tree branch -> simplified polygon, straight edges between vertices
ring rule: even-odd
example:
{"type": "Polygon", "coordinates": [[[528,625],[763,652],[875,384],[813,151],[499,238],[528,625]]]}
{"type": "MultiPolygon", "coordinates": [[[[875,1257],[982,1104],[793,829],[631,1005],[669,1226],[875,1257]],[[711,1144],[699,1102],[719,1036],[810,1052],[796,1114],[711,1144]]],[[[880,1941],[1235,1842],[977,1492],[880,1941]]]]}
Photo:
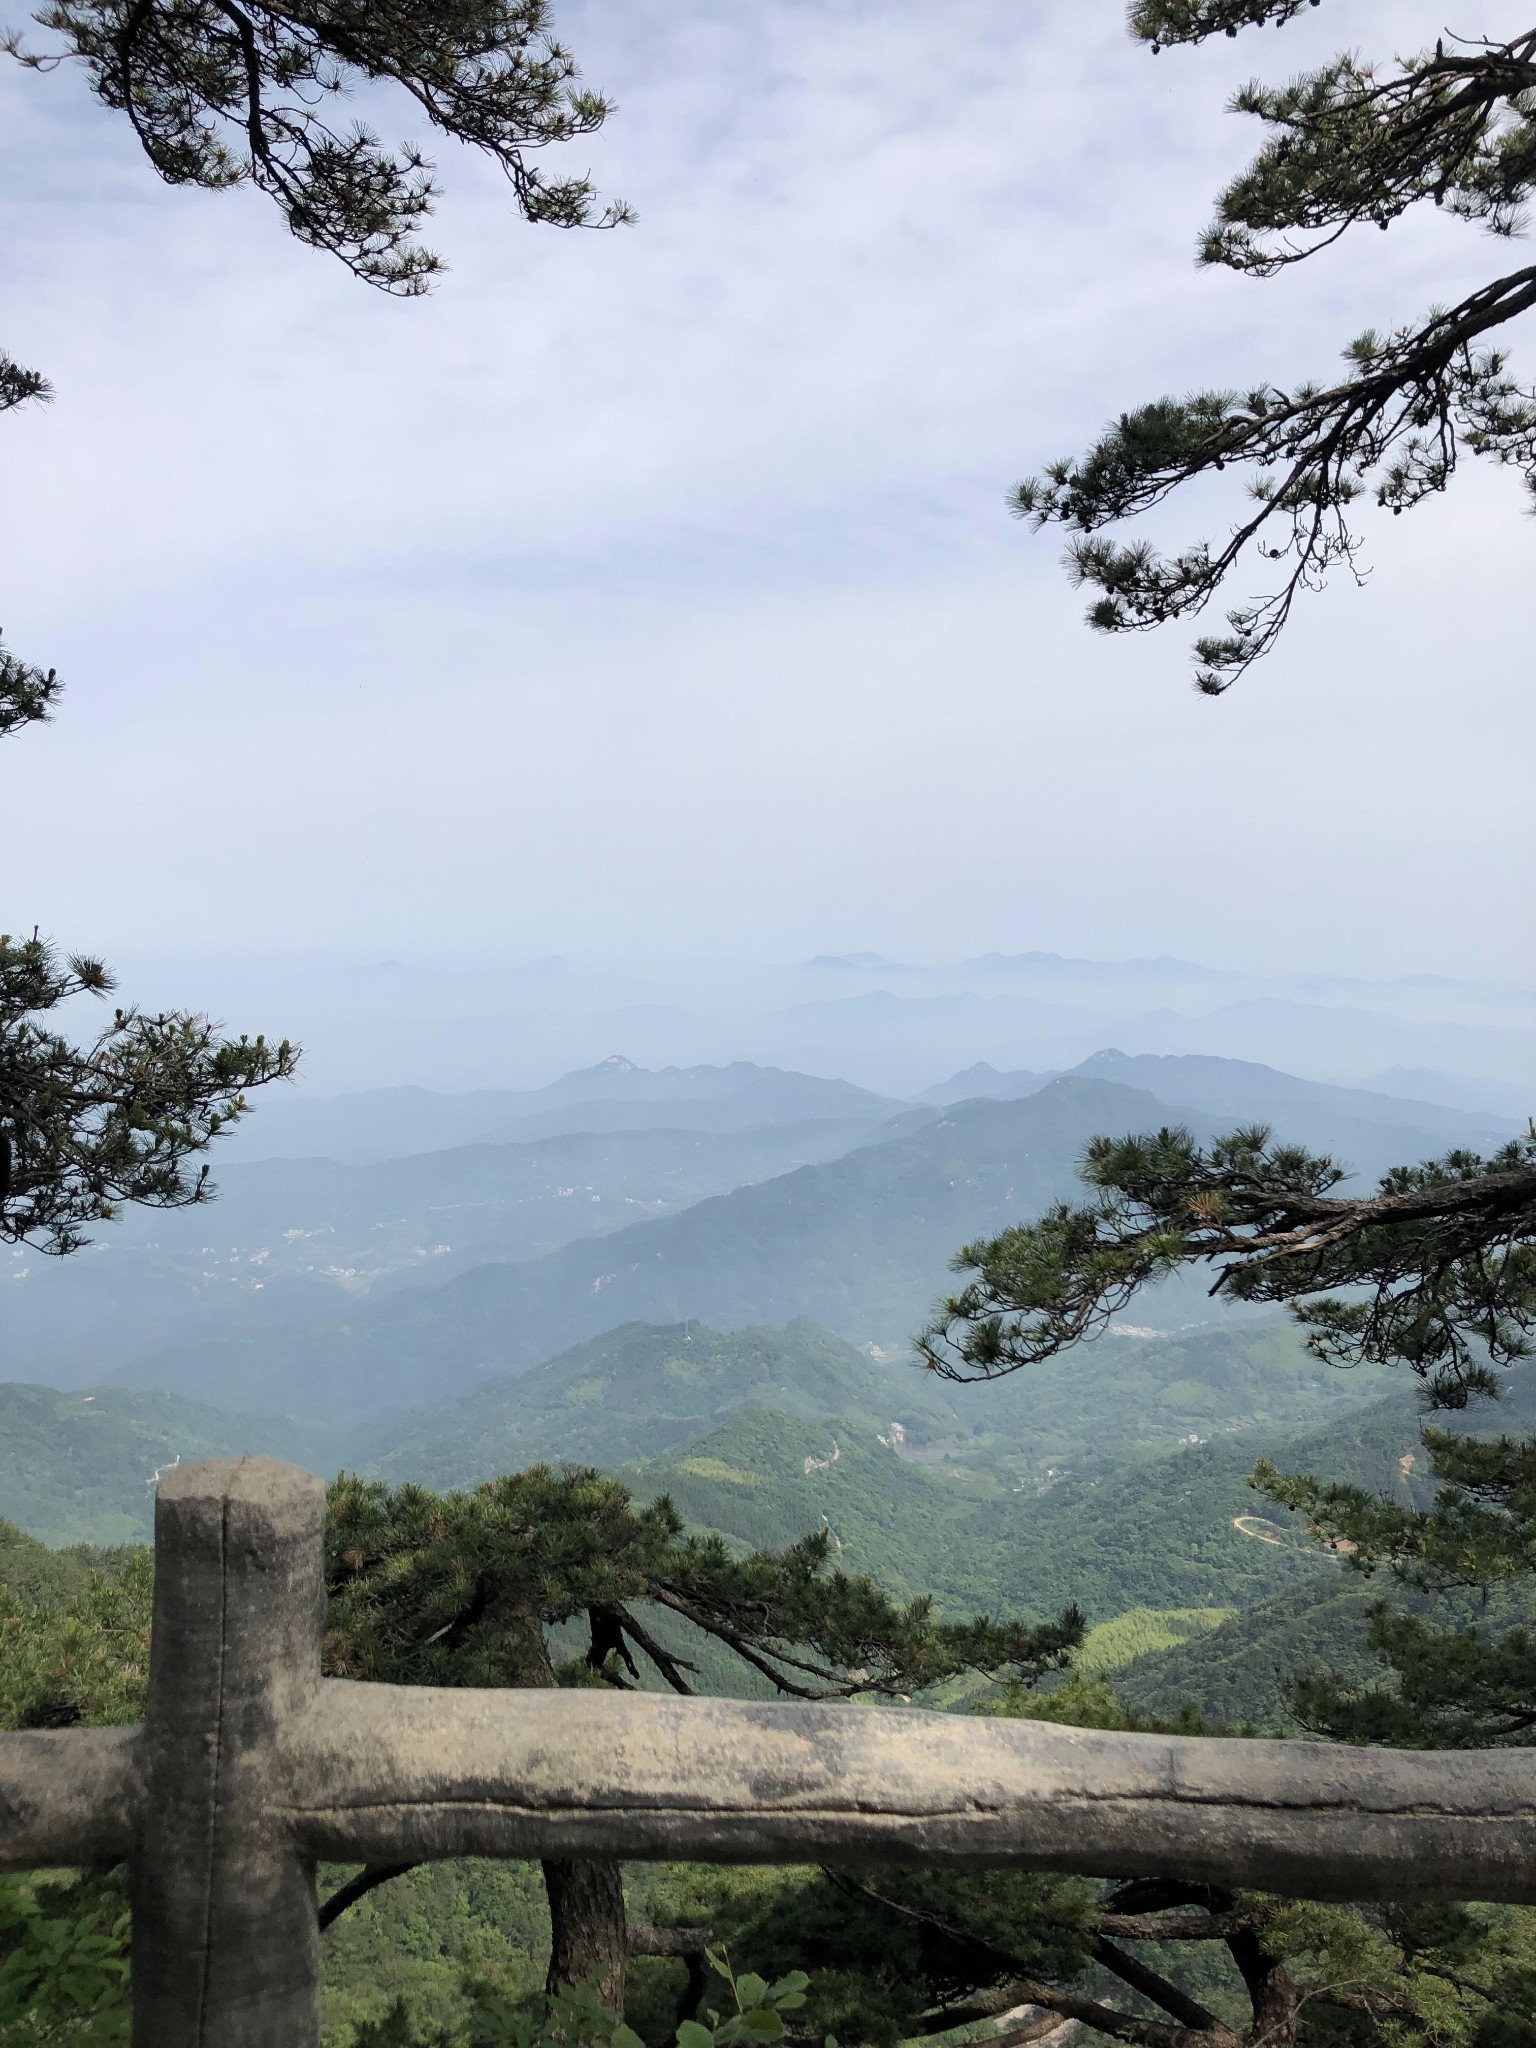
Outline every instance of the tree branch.
{"type": "Polygon", "coordinates": [[[1183,2026],[1203,2034],[1215,2034],[1223,2025],[1211,2011],[1145,1964],[1102,1935],[1095,1935],[1091,1952],[1095,1960],[1140,1994],[1159,2006],[1183,2026]]]}
{"type": "Polygon", "coordinates": [[[319,1909],[319,1927],[322,1932],[332,1925],[341,1915],[373,1891],[418,1866],[412,1863],[367,1866],[342,1885],[323,1902],[319,1909]]]}
{"type": "Polygon", "coordinates": [[[1180,1919],[1149,1912],[1141,1914],[1108,1913],[1097,1916],[1093,1923],[1097,1931],[1106,1936],[1129,1940],[1174,1941],[1209,1940],[1228,1940],[1234,1932],[1253,1923],[1253,1916],[1239,1913],[1207,1913],[1180,1919]]]}
{"type": "Polygon", "coordinates": [[[693,1689],[682,1676],[684,1669],[697,1673],[697,1666],[687,1660],[673,1657],[635,1618],[627,1608],[621,1606],[617,1610],[619,1625],[644,1652],[675,1692],[692,1697],[693,1689]]]}

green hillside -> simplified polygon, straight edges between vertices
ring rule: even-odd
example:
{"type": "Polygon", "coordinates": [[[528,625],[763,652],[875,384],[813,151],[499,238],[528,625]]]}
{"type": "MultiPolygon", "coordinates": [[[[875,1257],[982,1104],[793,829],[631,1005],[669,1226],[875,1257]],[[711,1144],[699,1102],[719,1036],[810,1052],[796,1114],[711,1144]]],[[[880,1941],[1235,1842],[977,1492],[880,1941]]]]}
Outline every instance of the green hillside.
{"type": "Polygon", "coordinates": [[[1119,1670],[1135,1661],[1201,1638],[1232,1618],[1234,1610],[1223,1608],[1164,1609],[1132,1608],[1110,1620],[1097,1624],[1087,1632],[1076,1661],[1081,1670],[1097,1675],[1119,1670]]]}
{"type": "Polygon", "coordinates": [[[154,1473],[174,1462],[231,1454],[268,1454],[323,1470],[330,1450],[316,1432],[288,1422],[235,1418],[177,1397],[107,1388],[84,1396],[35,1386],[0,1384],[0,1515],[50,1545],[145,1542],[152,1532],[154,1473]]]}
{"type": "Polygon", "coordinates": [[[1215,1628],[1185,1641],[1138,1657],[1113,1671],[1112,1683],[1118,1696],[1135,1712],[1153,1718],[1173,1717],[1185,1702],[1192,1702],[1207,1719],[1224,1726],[1252,1725],[1296,1732],[1283,1702],[1286,1676],[1312,1663],[1328,1666],[1350,1678],[1367,1678],[1377,1669],[1364,1646],[1365,1614],[1375,1591],[1337,1562],[1308,1581],[1232,1615],[1215,1628]]]}
{"type": "MultiPolygon", "coordinates": [[[[965,1540],[988,1559],[995,1605],[1033,1614],[1050,1612],[1076,1598],[1092,1624],[1109,1620],[1131,1609],[1243,1608],[1323,1578],[1336,1585],[1339,1564],[1311,1547],[1296,1519],[1253,1494],[1246,1477],[1260,1452],[1287,1468],[1357,1483],[1421,1502],[1427,1498],[1416,1384],[1405,1377],[1369,1405],[1302,1430],[1267,1428],[1182,1449],[1173,1455],[1062,1478],[1042,1491],[1006,1492],[977,1506],[965,1540]]],[[[1513,1375],[1504,1401],[1440,1419],[1442,1425],[1483,1432],[1529,1429],[1536,1420],[1536,1376],[1513,1375]]],[[[1218,1637],[1166,1654],[1201,1658],[1218,1637]]]]}
{"type": "Polygon", "coordinates": [[[542,1460],[616,1467],[661,1456],[751,1409],[838,1427],[851,1444],[885,1448],[962,1505],[1032,1496],[1045,1487],[1063,1504],[1087,1481],[1165,1456],[1192,1436],[1233,1451],[1240,1468],[1302,1424],[1348,1419],[1378,1388],[1369,1377],[1321,1372],[1284,1320],[1217,1325],[1162,1339],[1115,1336],[1071,1359],[991,1386],[957,1387],[920,1372],[905,1359],[863,1352],[804,1318],[781,1328],[718,1332],[701,1323],[620,1326],[535,1368],[421,1409],[308,1422],[227,1413],[177,1395],[133,1393],[120,1388],[68,1395],[37,1387],[0,1387],[0,1513],[52,1539],[126,1540],[149,1531],[149,1474],[178,1457],[270,1451],[327,1472],[345,1465],[446,1489],[542,1460]]]}
{"type": "MultiPolygon", "coordinates": [[[[1015,1483],[981,1443],[967,1446],[964,1463],[921,1458],[853,1415],[812,1422],[752,1411],[632,1471],[639,1490],[670,1493],[687,1518],[754,1545],[778,1545],[824,1520],[843,1546],[849,1563],[904,1591],[932,1591],[945,1605],[1044,1616],[1075,1599],[1093,1625],[1110,1622],[1132,1610],[1244,1609],[1292,1589],[1337,1581],[1338,1563],[1310,1545],[1298,1523],[1254,1494],[1247,1477],[1260,1450],[1287,1466],[1420,1496],[1419,1415],[1410,1386],[1400,1384],[1369,1407],[1308,1431],[1259,1431],[1252,1440],[1207,1443],[1059,1478],[1044,1486],[1015,1483]]],[[[1516,1425],[1512,1410],[1476,1413],[1467,1424],[1516,1425]]]]}
{"type": "Polygon", "coordinates": [[[559,1355],[523,1375],[498,1380],[452,1400],[415,1412],[378,1418],[366,1462],[386,1478],[415,1480],[438,1488],[465,1485],[542,1460],[616,1465],[652,1457],[707,1431],[742,1409],[765,1409],[808,1421],[846,1413],[858,1415],[865,1434],[887,1429],[894,1415],[913,1432],[940,1433],[953,1425],[954,1393],[911,1367],[875,1360],[803,1317],[780,1329],[750,1328],[724,1334],[696,1321],[671,1326],[630,1323],[559,1355]]]}
{"type": "Polygon", "coordinates": [[[802,1317],[780,1329],[752,1328],[723,1334],[702,1323],[624,1325],[519,1375],[504,1375],[451,1400],[346,1426],[347,1458],[365,1460],[386,1476],[443,1486],[467,1483],[541,1459],[611,1464],[655,1455],[749,1407],[812,1419],[857,1414],[867,1432],[889,1435],[905,1457],[943,1469],[959,1481],[977,1460],[1005,1486],[1167,1453],[1191,1436],[1237,1439],[1349,1412],[1378,1393],[1381,1375],[1328,1373],[1308,1357],[1292,1324],[1277,1316],[1266,1322],[1228,1322],[1161,1339],[1118,1336],[1005,1382],[964,1388],[922,1372],[905,1356],[870,1355],[802,1317]]]}
{"type": "Polygon", "coordinates": [[[760,1548],[782,1548],[815,1528],[828,1527],[845,1569],[869,1573],[901,1598],[930,1592],[946,1610],[969,1612],[996,1604],[993,1557],[970,1540],[973,1504],[923,1468],[904,1461],[856,1417],[811,1423],[783,1414],[749,1410],[667,1456],[623,1472],[640,1496],[669,1495],[686,1520],[760,1548]]]}
{"type": "MultiPolygon", "coordinates": [[[[1042,1618],[1075,1599],[1092,1625],[1112,1622],[1130,1611],[1242,1610],[1298,1588],[1338,1584],[1339,1562],[1316,1550],[1293,1519],[1252,1493],[1247,1476],[1260,1450],[1290,1467],[1415,1493],[1415,1471],[1400,1462],[1416,1454],[1420,1419],[1410,1388],[1400,1387],[1359,1414],[1304,1433],[1273,1431],[1250,1442],[1205,1444],[1027,1488],[1016,1485],[974,1444],[963,1465],[914,1459],[853,1415],[811,1422],[752,1410],[626,1474],[642,1493],[668,1492],[686,1518],[749,1544],[777,1546],[826,1521],[850,1564],[903,1592],[932,1591],[948,1609],[984,1608],[1042,1618]]],[[[1180,1648],[1186,1657],[1220,1655],[1218,1631],[1180,1648]]]]}
{"type": "Polygon", "coordinates": [[[948,1388],[956,1421],[970,1443],[955,1438],[954,1454],[986,1451],[1012,1482],[1085,1477],[1199,1442],[1235,1446],[1246,1460],[1281,1435],[1332,1417],[1345,1418],[1380,1396],[1391,1376],[1377,1371],[1346,1374],[1329,1371],[1310,1357],[1295,1326],[1282,1314],[1263,1319],[1225,1317],[1159,1337],[1117,1327],[1105,1338],[994,1383],[948,1388]]]}
{"type": "Polygon", "coordinates": [[[33,1602],[45,1599],[66,1599],[84,1584],[90,1572],[96,1567],[113,1563],[115,1554],[105,1548],[83,1545],[55,1548],[26,1533],[5,1518],[0,1518],[0,1586],[24,1601],[33,1602]]]}
{"type": "MultiPolygon", "coordinates": [[[[1030,1498],[1013,1497],[977,1511],[977,1537],[1002,1549],[998,1596],[1009,1604],[1043,1612],[1076,1597],[1093,1623],[1135,1607],[1159,1609],[1252,1605],[1339,1567],[1308,1544],[1296,1519],[1255,1495],[1246,1480],[1257,1454],[1273,1457],[1284,1469],[1301,1470],[1418,1500],[1426,1498],[1416,1384],[1405,1376],[1367,1406],[1302,1431],[1255,1430],[1252,1435],[1189,1447],[1174,1456],[1065,1480],[1030,1498]]],[[[1442,1424],[1479,1431],[1527,1428],[1536,1409],[1536,1385],[1516,1374],[1505,1403],[1475,1407],[1459,1418],[1439,1418],[1442,1424]]],[[[1178,1654],[1204,1655],[1204,1643],[1178,1654]]]]}

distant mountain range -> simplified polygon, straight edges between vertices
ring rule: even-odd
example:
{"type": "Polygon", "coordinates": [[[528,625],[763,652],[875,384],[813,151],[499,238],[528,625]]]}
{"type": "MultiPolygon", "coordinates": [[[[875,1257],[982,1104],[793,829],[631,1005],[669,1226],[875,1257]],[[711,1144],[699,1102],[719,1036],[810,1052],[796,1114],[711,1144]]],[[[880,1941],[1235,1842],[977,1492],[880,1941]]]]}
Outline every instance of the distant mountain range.
{"type": "Polygon", "coordinates": [[[577,1242],[530,1264],[482,1266],[440,1287],[408,1289],[321,1323],[199,1343],[143,1357],[104,1378],[189,1393],[240,1408],[326,1412],[369,1410],[419,1400],[426,1389],[447,1393],[537,1361],[621,1322],[703,1320],[727,1328],[809,1315],[852,1341],[902,1347],[943,1284],[955,1246],[1073,1191],[1077,1158],[1095,1130],[1160,1120],[1156,1100],[1109,1084],[1065,1080],[1024,1103],[971,1103],[946,1114],[910,1111],[895,1134],[834,1159],[697,1203],[677,1215],[632,1226],[594,1244],[577,1242]]]}
{"type": "MultiPolygon", "coordinates": [[[[810,1315],[853,1341],[902,1348],[945,1280],[955,1246],[1076,1190],[1075,1165],[1093,1130],[1183,1120],[1210,1127],[1261,1120],[1370,1176],[1461,1142],[1490,1147],[1515,1127],[1479,1113],[1306,1081],[1248,1061],[1098,1052],[1067,1077],[972,1066],[909,1108],[842,1083],[746,1064],[649,1072],[617,1057],[537,1092],[543,1115],[604,1116],[611,1107],[650,1126],[425,1152],[359,1165],[312,1157],[222,1164],[218,1203],[177,1213],[131,1210],[80,1257],[52,1262],[17,1247],[7,1262],[0,1373],[19,1380],[164,1386],[239,1408],[401,1404],[530,1364],[625,1321],[698,1318],[729,1327],[810,1315]],[[676,1127],[690,1112],[739,1126],[716,1131],[676,1127]],[[806,1122],[785,1121],[792,1109],[819,1111],[806,1122]]],[[[332,1135],[358,1137],[379,1105],[359,1096],[308,1106],[332,1119],[332,1135]]],[[[465,1117],[509,1098],[427,1098],[433,1116],[465,1117]]],[[[1189,1287],[1189,1303],[1154,1313],[1165,1325],[1205,1313],[1189,1287]]]]}
{"type": "Polygon", "coordinates": [[[1249,978],[1237,972],[1211,968],[1168,955],[1111,961],[1068,956],[1036,950],[1012,954],[990,952],[960,962],[962,970],[1079,987],[1101,985],[1120,991],[1143,983],[1160,990],[1172,984],[1218,989],[1242,984],[1249,978]]]}
{"type": "Polygon", "coordinates": [[[175,1212],[130,1209],[86,1251],[68,1260],[49,1260],[22,1247],[6,1261],[5,1316],[0,1322],[0,1376],[90,1384],[143,1351],[344,1315],[365,1296],[447,1279],[484,1263],[532,1260],[579,1239],[604,1236],[637,1219],[671,1214],[699,1200],[835,1156],[864,1139],[872,1126],[862,1117],[721,1133],[666,1129],[573,1134],[524,1144],[467,1146],[359,1166],[323,1159],[278,1159],[220,1166],[215,1203],[175,1212]]]}
{"type": "Polygon", "coordinates": [[[800,1002],[757,1018],[743,1040],[755,1057],[810,1071],[850,1073],[889,1093],[910,1094],[925,1084],[925,1073],[981,1059],[1000,1068],[1072,1069],[1097,1047],[1118,1043],[1146,1053],[1203,1055],[1265,1062],[1294,1072],[1353,1078],[1397,1066],[1443,1071],[1460,1077],[1461,1089],[1488,1087],[1502,1095],[1536,1072],[1536,1041],[1528,1018],[1501,1011],[1479,1019],[1423,1014],[1429,991],[1417,990],[1402,1011],[1345,1002],[1334,992],[1315,1000],[1177,982],[1158,987],[1138,983],[1119,990],[1103,980],[978,973],[976,987],[933,989],[906,975],[897,986],[851,987],[847,992],[800,1002]]]}
{"type": "MultiPolygon", "coordinates": [[[[288,1327],[208,1333],[123,1359],[96,1378],[184,1392],[232,1408],[310,1413],[373,1410],[417,1401],[428,1387],[445,1394],[529,1365],[624,1322],[698,1319],[725,1329],[811,1316],[850,1341],[901,1350],[946,1284],[949,1258],[960,1244],[1077,1192],[1076,1166],[1091,1135],[1182,1120],[1203,1128],[1260,1118],[1341,1157],[1366,1176],[1441,1150],[1456,1128],[1464,1139],[1488,1135],[1468,1113],[1427,1111],[1430,1128],[1397,1119],[1408,1107],[1380,1099],[1388,1119],[1376,1124],[1344,1111],[1328,1091],[1266,1070],[1214,1062],[1105,1059],[1116,1072],[1151,1073],[1180,1092],[1173,1099],[1084,1074],[1056,1079],[1026,1097],[905,1110],[851,1150],[591,1240],[576,1238],[539,1259],[480,1265],[437,1287],[411,1287],[288,1327]],[[1223,1104],[1219,1114],[1178,1098],[1192,1092],[1223,1104]]],[[[1156,1312],[1163,1327],[1205,1315],[1200,1284],[1183,1280],[1156,1312]]],[[[1334,1091],[1352,1105],[1375,1106],[1362,1092],[1334,1091]]]]}
{"type": "Polygon", "coordinates": [[[220,1146],[219,1159],[326,1158],[356,1165],[469,1144],[510,1144],[569,1134],[666,1127],[720,1133],[826,1120],[873,1124],[901,1104],[847,1082],[740,1061],[723,1066],[645,1068],[618,1053],[536,1090],[443,1094],[415,1086],[317,1098],[301,1094],[267,1096],[254,1116],[220,1146]]]}
{"type": "Polygon", "coordinates": [[[301,1088],[266,1106],[224,1147],[224,1157],[267,1157],[293,1109],[298,1150],[370,1158],[541,1133],[511,1127],[546,1108],[536,1083],[569,1068],[590,1072],[616,1050],[650,1069],[739,1060],[856,1082],[880,1094],[905,1097],[979,1058],[1003,1071],[1067,1069],[1106,1044],[1137,1053],[1198,1053],[1251,1060],[1331,1081],[1371,1085],[1396,1066],[1441,1074],[1466,1095],[1387,1083],[1389,1091],[1524,1116],[1522,1086],[1536,1081],[1536,987],[1426,975],[1379,978],[1224,969],[1166,955],[1107,961],[1032,949],[938,962],[853,945],[808,963],[690,960],[361,963],[264,959],[121,963],[154,1003],[199,1006],[289,1032],[307,1047],[301,1088]],[[303,1132],[310,1092],[365,1088],[398,1099],[398,1080],[427,1083],[423,1091],[481,1089],[468,1121],[408,1129],[409,1105],[397,1099],[400,1127],[315,1145],[303,1132]]]}
{"type": "MultiPolygon", "coordinates": [[[[1142,1609],[1159,1648],[1115,1669],[1116,1686],[1145,1712],[1172,1713],[1186,1697],[1227,1721],[1283,1714],[1278,1675],[1314,1651],[1345,1667],[1358,1652],[1361,1588],[1246,1486],[1254,1455],[1422,1498],[1415,1385],[1406,1375],[1328,1373],[1283,1317],[1215,1311],[1193,1277],[1152,1293],[1099,1342],[993,1385],[958,1388],[915,1370],[908,1347],[963,1242],[1078,1194],[1077,1165],[1090,1136],[1185,1121],[1202,1135],[1253,1121],[1347,1162],[1361,1178],[1465,1144],[1487,1151],[1523,1125],[1523,1096],[1454,1075],[1456,1024],[1436,1022],[1437,985],[1414,984],[1385,1032],[1341,981],[1278,996],[1177,960],[1101,964],[1025,954],[967,963],[973,989],[937,989],[923,971],[853,954],[822,959],[799,987],[839,995],[774,1012],[762,1034],[766,1059],[868,1041],[903,1050],[858,1070],[932,1074],[927,1051],[954,1041],[961,1070],[912,1101],[776,1063],[645,1067],[616,1054],[539,1089],[452,1095],[411,1088],[267,1102],[216,1157],[220,1202],[177,1215],[131,1211],[81,1257],[48,1263],[19,1248],[0,1273],[0,1578],[33,1568],[7,1520],[54,1543],[142,1541],[157,1469],[205,1455],[266,1452],[327,1473],[344,1466],[448,1489],[540,1461],[594,1463],[736,1543],[778,1544],[822,1527],[843,1563],[951,1610],[1045,1614],[1076,1598],[1096,1624],[1142,1609]],[[1381,1087],[1335,1086],[1224,1053],[1227,1043],[1314,1042],[1350,1032],[1381,1087]],[[1098,1049],[1107,996],[1130,989],[1144,1005],[1134,1053],[1098,1049]]],[[[1536,1384],[1514,1376],[1507,1406],[1452,1426],[1536,1425],[1536,1384]]]]}
{"type": "MultiPolygon", "coordinates": [[[[1402,1147],[1432,1136],[1445,1146],[1479,1141],[1491,1148],[1518,1133],[1516,1122],[1473,1108],[1306,1080],[1259,1063],[1200,1055],[1129,1055],[1109,1048],[1094,1054],[1069,1071],[1077,1078],[1108,1080],[1147,1090],[1162,1101],[1237,1121],[1268,1120],[1287,1138],[1338,1153],[1365,1167],[1351,1148],[1352,1134],[1367,1152],[1370,1172],[1408,1159],[1402,1147]],[[1392,1161],[1380,1158],[1383,1143],[1395,1148],[1392,1161]]],[[[981,1097],[1013,1101],[1038,1092],[1057,1076],[1025,1070],[1004,1074],[982,1062],[925,1091],[920,1100],[944,1105],[981,1097]]]]}

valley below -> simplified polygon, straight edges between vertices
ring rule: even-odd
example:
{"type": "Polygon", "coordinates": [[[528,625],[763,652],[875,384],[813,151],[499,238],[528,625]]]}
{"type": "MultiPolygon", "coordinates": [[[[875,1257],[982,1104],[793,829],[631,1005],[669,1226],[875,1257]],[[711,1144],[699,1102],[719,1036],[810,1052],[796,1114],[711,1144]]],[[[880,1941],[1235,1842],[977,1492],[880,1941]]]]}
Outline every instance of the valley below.
{"type": "MultiPolygon", "coordinates": [[[[686,1532],[738,1559],[818,1538],[831,1567],[959,1624],[979,1615],[1036,1627],[1076,1606],[1087,1629],[1071,1673],[1049,1672],[1019,1711],[1050,1715],[1059,1689],[1074,1711],[1209,1728],[1300,1733],[1288,1681],[1310,1664],[1365,1678],[1368,1603],[1384,1591],[1248,1483],[1256,1460],[1427,1505],[1417,1384],[1409,1373],[1321,1365],[1283,1308],[1229,1305],[1189,1278],[1155,1285],[1093,1340],[991,1382],[960,1384],[923,1369],[912,1347],[963,1243],[1081,1196],[1077,1167],[1092,1136],[1182,1126],[1201,1138],[1256,1122],[1349,1163],[1359,1183],[1457,1144],[1491,1148],[1513,1128],[1486,1112],[1307,1081],[1235,1059],[1100,1053],[1065,1074],[970,1068],[916,1101],[749,1065],[650,1072],[617,1058],[529,1097],[432,1098],[417,1090],[293,1107],[278,1156],[230,1162],[216,1202],[174,1214],[132,1213],[75,1258],[47,1262],[18,1247],[0,1298],[0,1598],[23,1602],[133,1577],[164,1471],[203,1457],[259,1454],[392,1487],[469,1494],[529,1468],[608,1474],[640,1509],[666,1501],[686,1532]]],[[[459,1959],[494,1932],[535,1956],[548,1935],[540,1895],[520,1865],[416,1870],[350,1915],[327,1952],[328,2042],[351,2048],[355,2018],[398,1993],[424,2012],[457,2015],[459,1959]]],[[[669,1610],[637,1608],[655,1648],[703,1691],[772,1697],[771,1681],[669,1610]]],[[[1496,1408],[1475,1404],[1448,1426],[1478,1433],[1536,1425],[1536,1393],[1515,1373],[1496,1408]]],[[[996,1711],[1007,1683],[965,1670],[916,1695],[917,1706],[996,1711]]],[[[677,1912],[695,1880],[673,1866],[633,1877],[634,1909],[677,1912]]],[[[587,1623],[579,1611],[551,1630],[550,1651],[581,1671],[587,1623]]],[[[627,1683],[662,1688],[663,1667],[642,1657],[627,1683]]]]}
{"type": "MultiPolygon", "coordinates": [[[[346,1157],[308,1156],[297,1103],[278,1134],[288,1156],[231,1163],[216,1203],[177,1214],[136,1213],[73,1260],[14,1259],[0,1344],[0,1517],[51,1546],[136,1544],[150,1536],[154,1477],[175,1461],[239,1451],[451,1491],[537,1464],[598,1467],[738,1546],[779,1548],[822,1528],[844,1567],[949,1611],[1045,1615],[1074,1600],[1095,1627],[1125,1614],[1199,1613],[1212,1627],[1138,1652],[1124,1684],[1150,1698],[1165,1668],[1204,1706],[1202,1670],[1228,1670],[1229,1645],[1274,1603],[1359,1598],[1340,1562],[1277,1524],[1246,1484],[1255,1458],[1411,1492],[1419,1416],[1404,1376],[1320,1366],[1284,1313],[1223,1305],[1187,1279],[1155,1288],[1096,1341],[993,1383],[960,1386],[919,1368],[911,1348],[960,1243],[1077,1194],[1076,1165],[1093,1134],[1179,1123],[1201,1135],[1260,1119],[1370,1175],[1453,1142],[1488,1143],[1506,1128],[1485,1113],[1313,1082],[1240,1060],[1101,1054],[1058,1076],[973,1069],[909,1105],[842,1083],[750,1065],[650,1072],[618,1057],[527,1096],[433,1097],[421,1090],[314,1103],[307,1136],[346,1157]],[[377,1144],[447,1135],[475,1142],[374,1159],[377,1144]]],[[[1278,1694],[1258,1685],[1246,1705],[1278,1712],[1278,1694]]]]}

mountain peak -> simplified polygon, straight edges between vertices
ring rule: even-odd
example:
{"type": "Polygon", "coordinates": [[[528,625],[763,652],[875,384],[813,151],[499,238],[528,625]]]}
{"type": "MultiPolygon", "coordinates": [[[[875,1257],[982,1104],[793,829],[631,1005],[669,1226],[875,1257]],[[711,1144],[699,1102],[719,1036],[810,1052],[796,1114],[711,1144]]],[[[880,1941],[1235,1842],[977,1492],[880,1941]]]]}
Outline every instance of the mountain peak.
{"type": "Polygon", "coordinates": [[[616,1053],[607,1057],[597,1064],[600,1069],[626,1074],[640,1071],[637,1065],[622,1054],[616,1053]]]}

